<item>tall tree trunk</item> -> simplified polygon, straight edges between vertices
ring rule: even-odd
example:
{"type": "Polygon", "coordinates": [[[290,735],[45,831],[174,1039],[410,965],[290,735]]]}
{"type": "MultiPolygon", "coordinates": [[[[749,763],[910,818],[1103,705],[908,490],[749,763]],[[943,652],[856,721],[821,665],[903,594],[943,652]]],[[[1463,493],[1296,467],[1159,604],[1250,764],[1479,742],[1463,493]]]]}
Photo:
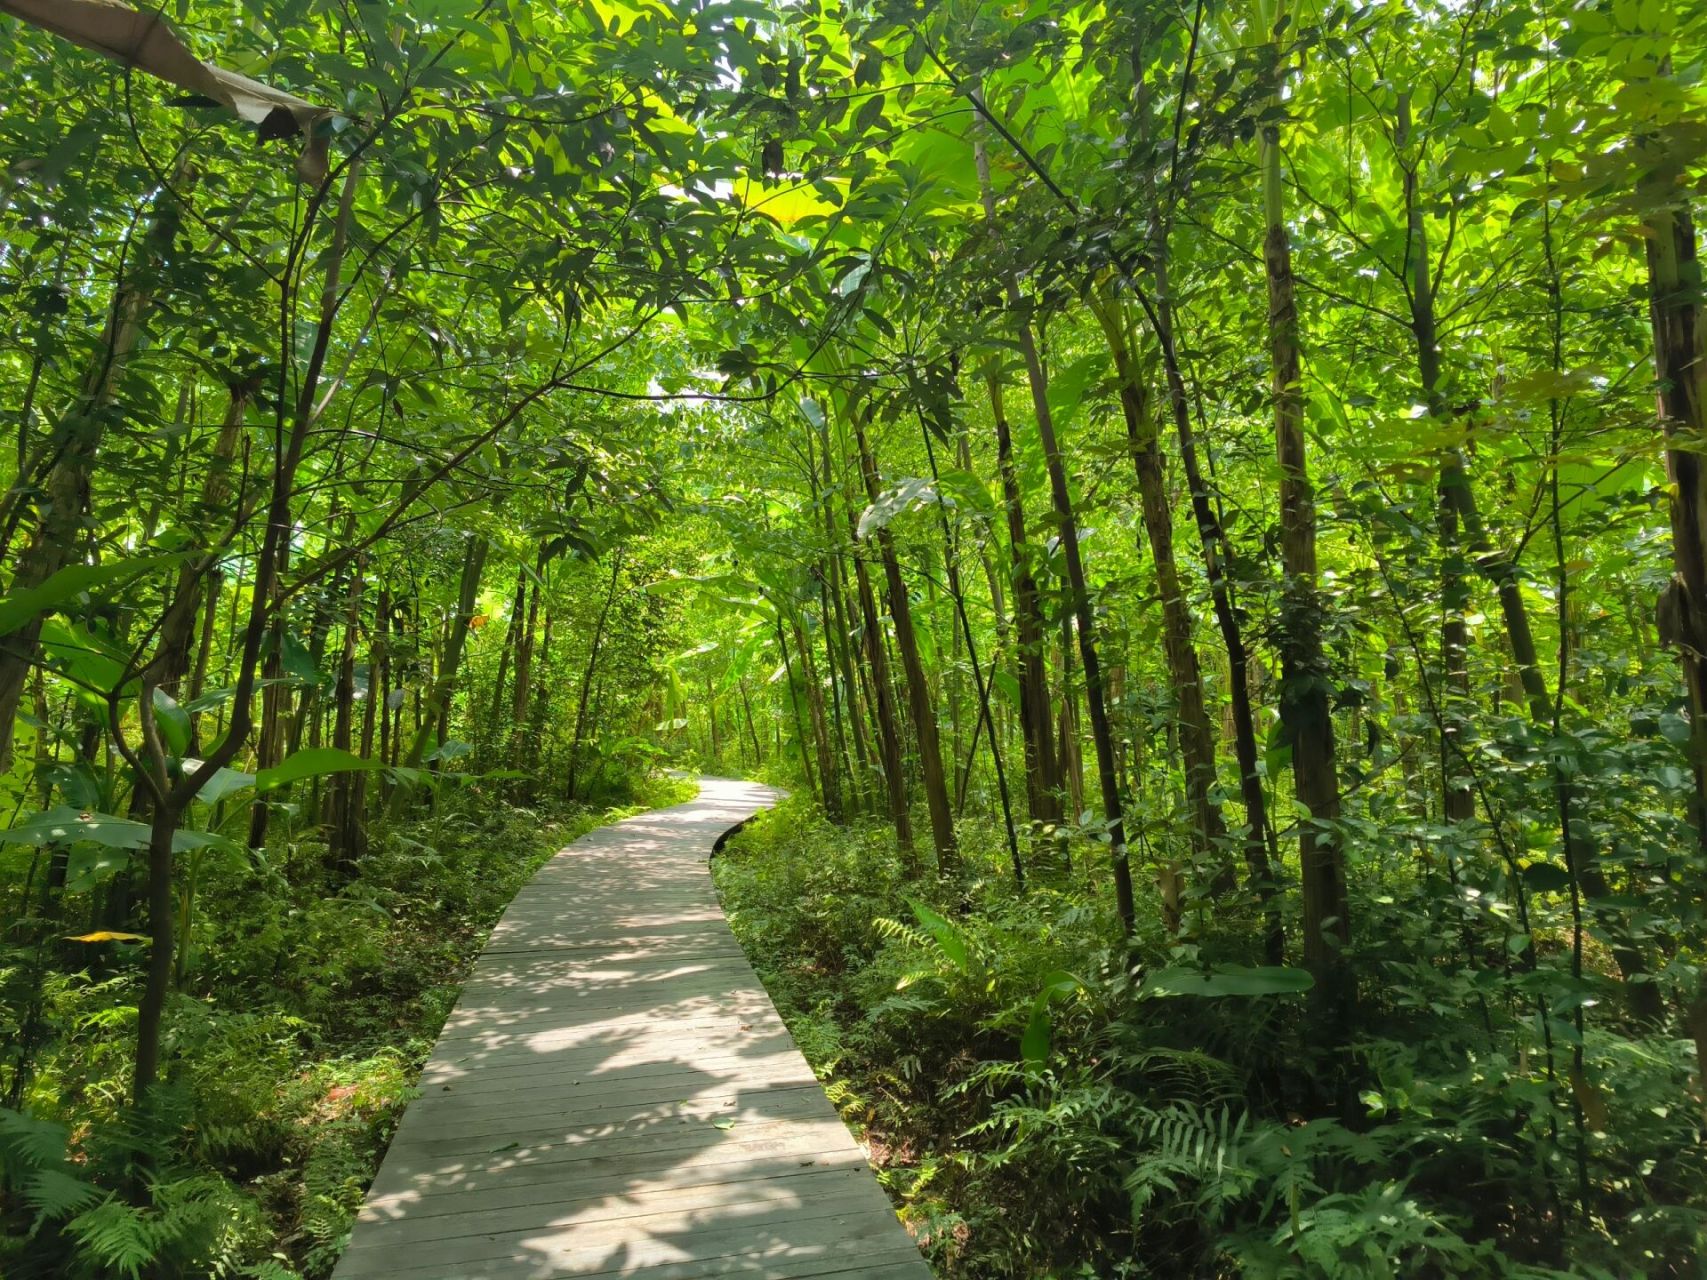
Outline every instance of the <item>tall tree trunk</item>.
{"type": "MultiPolygon", "coordinates": [[[[38,586],[74,561],[86,543],[82,525],[90,502],[94,471],[119,379],[141,335],[160,264],[170,250],[180,222],[176,193],[160,194],[153,217],[132,262],[128,239],[102,340],[76,399],[55,426],[48,447],[52,458],[33,536],[21,555],[7,591],[13,595],[38,586]]],[[[40,613],[0,641],[0,774],[10,766],[17,711],[39,648],[43,617],[40,613]]]]}
{"type": "Polygon", "coordinates": [[[580,684],[576,716],[574,721],[566,790],[566,798],[572,802],[577,799],[580,759],[585,736],[589,698],[610,611],[618,589],[623,557],[622,548],[618,547],[613,554],[609,588],[597,618],[580,684]]]}
{"type": "MultiPolygon", "coordinates": [[[[1242,846],[1251,881],[1258,885],[1273,884],[1273,873],[1268,864],[1266,800],[1258,767],[1259,757],[1248,681],[1249,657],[1228,574],[1230,549],[1199,464],[1188,396],[1176,345],[1167,261],[1166,230],[1159,220],[1152,230],[1152,273],[1156,298],[1145,308],[1158,340],[1170,407],[1211,596],[1212,608],[1228,658],[1229,688],[1241,798],[1247,824],[1242,846]]],[[[1222,888],[1223,878],[1218,874],[1212,887],[1222,888]]]]}
{"type": "MultiPolygon", "coordinates": [[[[276,766],[283,757],[285,717],[287,690],[283,682],[283,651],[286,628],[286,615],[282,600],[276,598],[273,607],[273,622],[269,629],[269,647],[262,666],[261,723],[255,739],[256,771],[276,766]]],[[[271,802],[269,797],[257,796],[251,804],[247,844],[252,851],[264,848],[270,822],[271,802]]],[[[288,542],[278,555],[279,569],[273,576],[272,590],[277,594],[289,553],[288,542]]],[[[258,581],[253,589],[260,590],[262,585],[258,581]]]]}
{"type": "MultiPolygon", "coordinates": [[[[329,861],[348,875],[365,851],[365,830],[362,823],[365,794],[365,772],[349,771],[333,775],[329,781],[326,819],[329,861]]],[[[351,568],[347,591],[342,650],[334,700],[335,718],[331,746],[349,753],[354,745],[355,681],[356,658],[367,557],[359,554],[351,568]]],[[[370,674],[369,706],[373,697],[370,674]]]]}
{"type": "Polygon", "coordinates": [[[872,770],[881,767],[876,759],[879,747],[868,744],[867,725],[862,707],[851,638],[853,631],[853,613],[847,601],[848,586],[843,547],[836,534],[835,507],[836,482],[833,474],[826,426],[820,430],[820,442],[825,460],[824,485],[820,503],[824,520],[826,545],[830,550],[827,557],[828,577],[824,584],[834,619],[833,634],[826,638],[832,645],[858,769],[858,782],[855,789],[861,808],[867,803],[865,798],[872,770]]]}
{"type": "MultiPolygon", "coordinates": [[[[1441,632],[1442,695],[1441,706],[1443,814],[1448,823],[1468,822],[1474,815],[1474,798],[1467,769],[1453,743],[1462,748],[1463,731],[1467,727],[1469,690],[1467,610],[1470,596],[1464,581],[1458,492],[1466,483],[1457,449],[1441,451],[1437,488],[1437,526],[1441,548],[1441,597],[1443,613],[1441,632]]],[[[1401,170],[1407,233],[1406,259],[1412,271],[1406,284],[1421,393],[1431,418],[1444,422],[1449,410],[1440,384],[1440,363],[1426,222],[1417,187],[1417,165],[1402,154],[1411,141],[1411,104],[1408,90],[1399,94],[1393,142],[1401,170]]]]}
{"type": "Polygon", "coordinates": [[[812,737],[818,765],[820,788],[826,814],[832,821],[839,821],[843,813],[840,782],[822,690],[811,648],[799,617],[791,610],[789,620],[795,639],[812,731],[812,737]]]}
{"type": "MultiPolygon", "coordinates": [[[[1211,797],[1217,784],[1214,736],[1205,705],[1204,689],[1191,612],[1175,558],[1172,510],[1169,506],[1159,428],[1152,411],[1147,381],[1138,364],[1131,328],[1123,309],[1106,293],[1092,301],[1114,359],[1124,420],[1139,492],[1141,513],[1162,609],[1164,659],[1172,688],[1176,729],[1195,854],[1206,865],[1226,837],[1226,828],[1219,804],[1211,797]]],[[[1185,879],[1177,862],[1163,867],[1160,884],[1165,921],[1171,930],[1178,928],[1185,879]]]]}
{"type": "MultiPolygon", "coordinates": [[[[449,710],[455,689],[455,683],[477,605],[480,582],[490,545],[483,536],[471,536],[461,571],[456,612],[448,621],[448,629],[439,667],[423,708],[421,720],[401,763],[406,768],[418,768],[424,759],[429,741],[449,710]]],[[[411,788],[402,785],[392,793],[387,815],[395,820],[401,816],[411,788]]]]}
{"type": "MultiPolygon", "coordinates": [[[[1078,625],[1078,638],[1108,840],[1115,884],[1116,906],[1124,934],[1130,936],[1136,923],[1123,809],[1095,630],[1094,611],[1083,565],[1076,520],[1062,453],[1054,428],[1045,375],[1015,275],[1010,268],[1005,279],[1007,299],[1025,363],[1067,571],[1068,586],[1078,625]]],[[[974,143],[986,221],[995,236],[994,197],[982,141],[974,143]]]]}
{"type": "MultiPolygon", "coordinates": [[[[1330,698],[1331,681],[1322,646],[1323,603],[1318,590],[1315,505],[1307,458],[1299,328],[1289,234],[1285,223],[1278,123],[1268,123],[1262,133],[1262,185],[1266,228],[1264,252],[1269,309],[1268,331],[1279,486],[1283,586],[1280,635],[1282,682],[1279,712],[1291,755],[1296,800],[1308,811],[1309,820],[1298,823],[1304,963],[1332,1001],[1347,983],[1342,946],[1349,938],[1349,909],[1343,847],[1333,825],[1341,814],[1330,698]]],[[[1270,911],[1267,941],[1269,963],[1282,963],[1285,942],[1278,913],[1270,911]]],[[[1263,888],[1265,898],[1275,893],[1272,884],[1263,888]]]]}
{"type": "MultiPolygon", "coordinates": [[[[1655,366],[1669,475],[1674,577],[1662,603],[1662,634],[1679,652],[1691,721],[1690,757],[1696,783],[1690,815],[1700,841],[1707,847],[1707,487],[1699,444],[1707,430],[1707,327],[1702,324],[1700,292],[1702,278],[1696,232],[1690,205],[1673,195],[1651,211],[1646,220],[1646,245],[1655,366]]],[[[1687,1002],[1686,1023],[1698,1053],[1698,1078],[1707,1090],[1707,976],[1706,972],[1687,1002]]]]}
{"type": "Polygon", "coordinates": [[[534,586],[528,596],[526,615],[518,641],[515,659],[515,679],[510,712],[511,762],[514,766],[514,747],[516,738],[524,729],[530,702],[535,635],[547,561],[547,547],[542,541],[536,559],[534,586]]]}
{"type": "Polygon", "coordinates": [[[519,568],[517,576],[517,584],[507,623],[504,643],[501,650],[499,665],[493,685],[490,725],[494,735],[501,735],[505,700],[504,693],[508,670],[513,653],[519,672],[520,650],[527,625],[527,573],[525,568],[519,568]]]}
{"type": "MultiPolygon", "coordinates": [[[[864,559],[856,550],[853,556],[861,615],[863,641],[867,659],[864,670],[871,684],[868,700],[876,715],[882,767],[892,820],[903,861],[909,874],[917,873],[917,860],[905,777],[898,719],[894,705],[882,633],[874,596],[864,559]]],[[[847,514],[850,536],[854,534],[853,518],[851,512],[847,514]]]]}
{"type": "MultiPolygon", "coordinates": [[[[1044,825],[1061,821],[1061,777],[1052,732],[1044,622],[1039,590],[1031,568],[1022,493],[1013,456],[1011,428],[1006,416],[999,370],[993,362],[984,369],[995,429],[998,467],[1009,539],[1016,642],[1016,678],[1019,688],[1019,715],[1026,774],[1028,810],[1033,820],[1044,825]]],[[[992,593],[1000,596],[993,579],[992,593]]]]}
{"type": "Polygon", "coordinates": [[[807,737],[800,709],[800,691],[794,673],[793,666],[781,618],[780,605],[774,620],[775,635],[783,661],[789,692],[789,702],[794,723],[796,745],[809,791],[818,793],[820,800],[825,800],[825,792],[820,787],[819,778],[815,776],[807,744],[807,737]]]}
{"type": "MultiPolygon", "coordinates": [[[[889,529],[880,526],[874,534],[885,576],[890,615],[893,622],[918,749],[921,773],[940,875],[958,874],[960,861],[946,774],[944,769],[934,702],[930,693],[917,642],[908,591],[889,529]]],[[[875,503],[881,491],[876,464],[866,436],[862,410],[856,408],[850,413],[868,500],[875,503]]]]}

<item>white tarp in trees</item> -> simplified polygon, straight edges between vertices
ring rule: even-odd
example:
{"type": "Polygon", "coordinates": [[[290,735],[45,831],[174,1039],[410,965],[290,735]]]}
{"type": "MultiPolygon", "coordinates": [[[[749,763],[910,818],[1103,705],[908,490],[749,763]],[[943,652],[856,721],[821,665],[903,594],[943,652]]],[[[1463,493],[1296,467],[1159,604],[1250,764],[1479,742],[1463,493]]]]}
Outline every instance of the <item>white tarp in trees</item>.
{"type": "Polygon", "coordinates": [[[197,58],[163,19],[114,0],[0,0],[0,11],[177,86],[229,110],[260,129],[263,137],[302,135],[304,146],[297,163],[298,174],[308,183],[324,180],[327,167],[327,130],[319,126],[332,114],[328,109],[197,58]]]}

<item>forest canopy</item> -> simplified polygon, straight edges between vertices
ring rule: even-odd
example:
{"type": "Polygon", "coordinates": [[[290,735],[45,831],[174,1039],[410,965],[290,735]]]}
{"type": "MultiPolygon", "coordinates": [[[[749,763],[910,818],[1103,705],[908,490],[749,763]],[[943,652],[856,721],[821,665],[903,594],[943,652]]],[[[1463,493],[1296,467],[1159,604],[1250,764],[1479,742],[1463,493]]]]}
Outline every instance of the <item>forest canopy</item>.
{"type": "Polygon", "coordinates": [[[1411,0],[1389,3],[824,0],[175,0],[168,4],[0,1],[0,567],[0,1265],[14,1275],[326,1277],[465,968],[507,899],[553,849],[611,815],[681,797],[664,767],[767,778],[793,792],[715,864],[731,923],[941,1276],[1683,1276],[1696,1274],[1707,1231],[1707,343],[1695,203],[1707,194],[1707,8],[1680,0],[1411,0]]]}

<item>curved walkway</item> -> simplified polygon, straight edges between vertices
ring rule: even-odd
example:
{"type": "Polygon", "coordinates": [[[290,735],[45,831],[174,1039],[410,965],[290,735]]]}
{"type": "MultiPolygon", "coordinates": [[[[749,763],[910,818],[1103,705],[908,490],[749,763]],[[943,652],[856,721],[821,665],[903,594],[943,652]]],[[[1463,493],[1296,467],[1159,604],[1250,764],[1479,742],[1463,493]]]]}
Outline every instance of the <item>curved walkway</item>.
{"type": "Polygon", "coordinates": [[[518,895],[499,922],[450,1016],[373,1185],[333,1280],[536,1280],[572,1276],[641,1276],[661,1280],[729,1275],[927,1280],[931,1274],[748,965],[719,908],[707,860],[716,836],[774,801],[776,793],[756,784],[704,778],[698,799],[596,830],[557,854],[518,895]]]}

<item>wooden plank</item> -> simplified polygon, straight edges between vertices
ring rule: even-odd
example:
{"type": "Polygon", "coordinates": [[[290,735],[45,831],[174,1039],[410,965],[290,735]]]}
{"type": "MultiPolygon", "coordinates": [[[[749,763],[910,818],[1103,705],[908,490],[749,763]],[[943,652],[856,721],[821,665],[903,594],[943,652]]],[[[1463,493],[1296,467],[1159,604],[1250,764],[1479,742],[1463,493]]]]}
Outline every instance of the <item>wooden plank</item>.
{"type": "Polygon", "coordinates": [[[372,1187],[334,1280],[546,1280],[574,1276],[696,1280],[724,1275],[928,1280],[930,1274],[771,1004],[722,917],[706,863],[715,837],[775,798],[756,785],[707,779],[697,800],[598,830],[560,851],[517,896],[472,971],[372,1187]]]}

